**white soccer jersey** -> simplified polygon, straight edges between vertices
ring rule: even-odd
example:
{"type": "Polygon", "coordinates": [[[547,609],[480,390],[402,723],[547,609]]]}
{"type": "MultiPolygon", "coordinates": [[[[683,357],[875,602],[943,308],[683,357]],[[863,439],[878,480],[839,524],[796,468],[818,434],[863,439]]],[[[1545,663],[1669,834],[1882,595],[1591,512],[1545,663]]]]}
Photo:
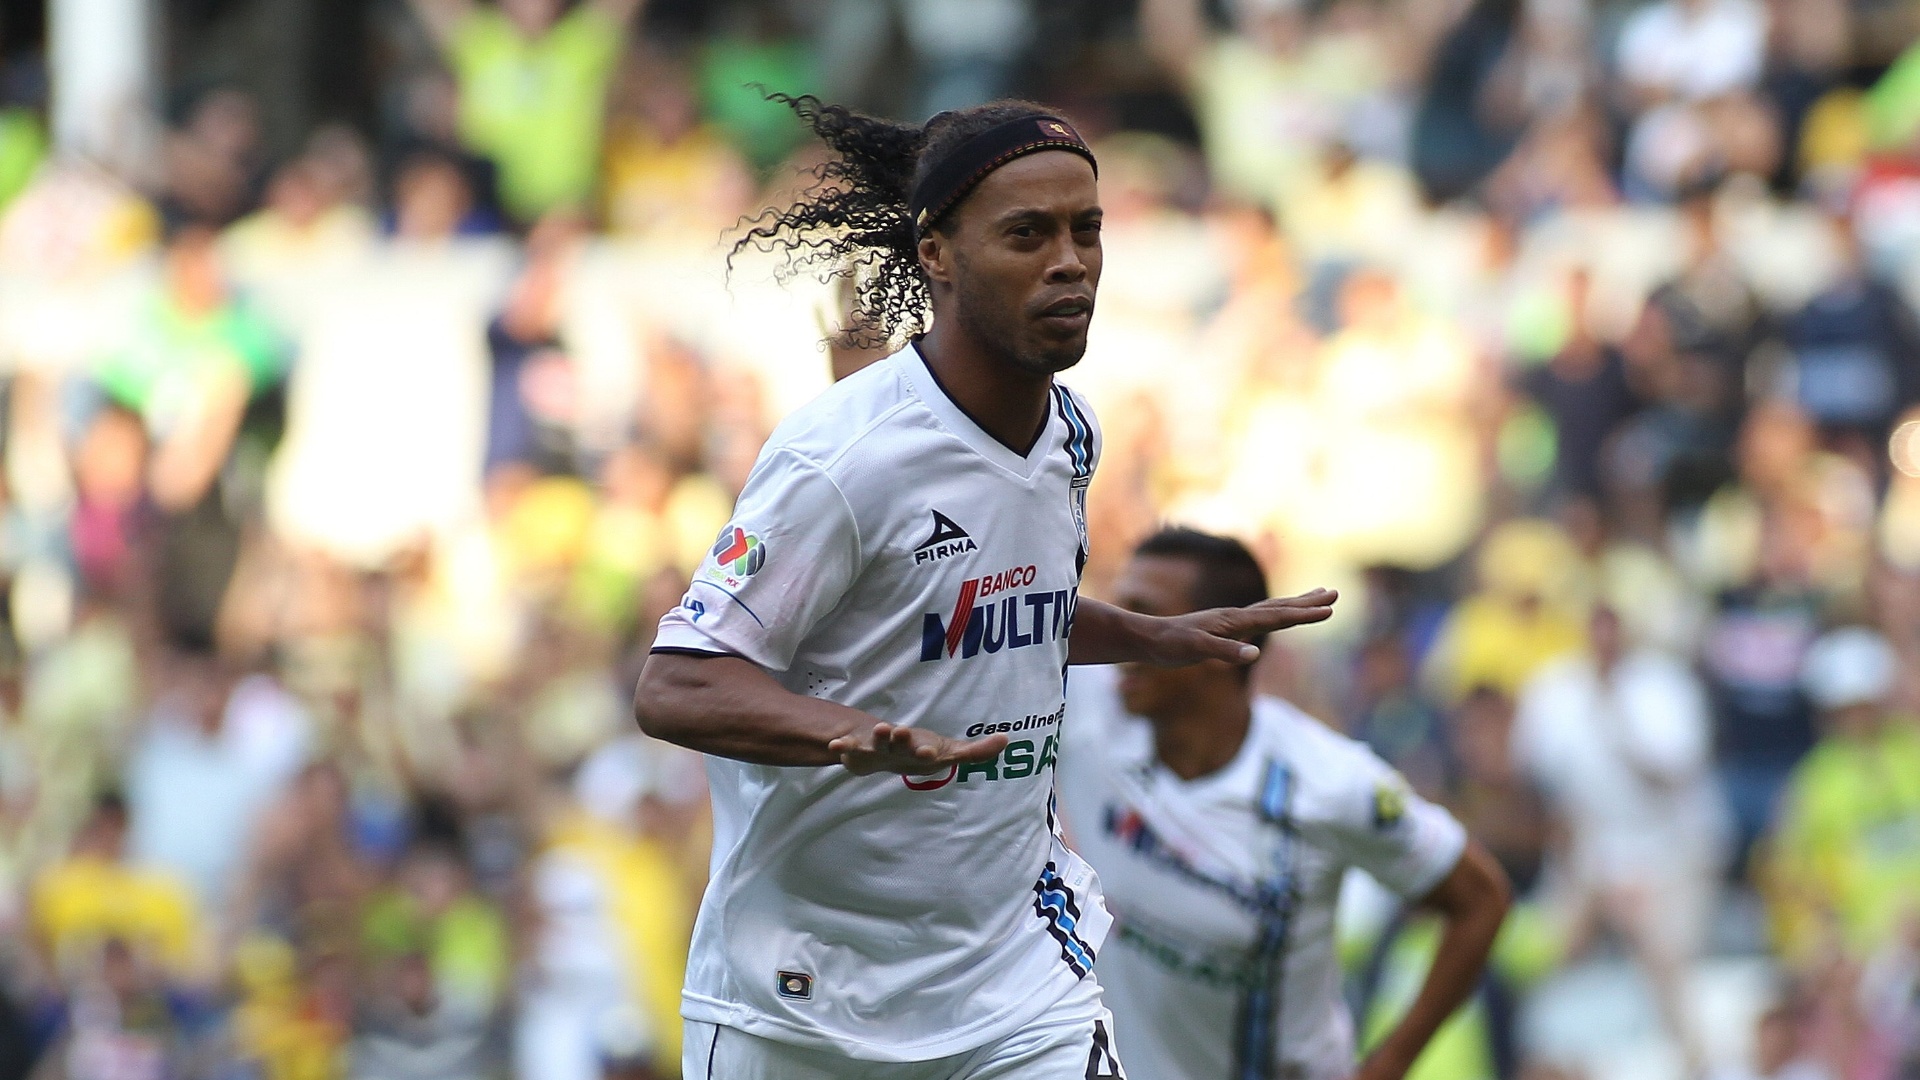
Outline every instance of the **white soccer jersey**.
{"type": "Polygon", "coordinates": [[[1342,877],[1356,866],[1407,898],[1424,896],[1453,868],[1464,850],[1465,832],[1448,813],[1414,795],[1394,771],[1369,751],[1277,698],[1257,698],[1247,739],[1231,763],[1209,776],[1185,782],[1157,762],[1150,724],[1125,712],[1112,668],[1080,668],[1070,682],[1067,736],[1059,767],[1060,801],[1070,840],[1100,873],[1117,925],[1096,967],[1131,1074],[1161,1080],[1237,1080],[1247,1061],[1267,1057],[1276,1076],[1313,1080],[1344,1080],[1355,1068],[1353,1026],[1342,996],[1334,920],[1342,877]]]}
{"type": "Polygon", "coordinates": [[[1025,458],[992,439],[953,403],[912,347],[845,379],[781,424],[761,453],[730,522],[676,609],[663,619],[655,648],[738,654],[768,671],[787,688],[958,739],[1005,731],[1011,741],[998,759],[931,776],[855,775],[840,767],[778,768],[709,757],[715,832],[712,877],[696,923],[682,1011],[686,1017],[874,1061],[923,1061],[983,1046],[1038,1016],[1086,974],[1109,923],[1093,873],[1058,841],[1051,820],[1052,776],[1064,703],[1067,639],[1086,550],[1084,495],[1099,454],[1099,436],[1083,401],[1056,387],[1044,432],[1025,458]]]}

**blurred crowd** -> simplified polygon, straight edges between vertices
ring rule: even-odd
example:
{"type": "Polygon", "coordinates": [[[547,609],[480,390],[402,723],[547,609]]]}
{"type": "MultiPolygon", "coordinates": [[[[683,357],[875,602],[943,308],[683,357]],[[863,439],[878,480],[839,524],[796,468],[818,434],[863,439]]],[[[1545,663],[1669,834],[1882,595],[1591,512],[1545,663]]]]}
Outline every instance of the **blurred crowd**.
{"type": "MultiPolygon", "coordinates": [[[[1484,998],[1423,1064],[1422,1080],[1581,1076],[1518,1020],[1531,987],[1598,949],[1637,964],[1686,1076],[1870,1080],[1920,1075],[1920,237],[1920,13],[1882,0],[1175,0],[1055,5],[1029,0],[803,0],[721,3],[700,38],[661,33],[642,0],[422,0],[385,6],[378,122],[271,132],[241,78],[174,94],[156,152],[122,168],[49,150],[28,61],[0,71],[0,1052],[0,1076],[103,1080],[673,1077],[680,969],[707,856],[701,763],[632,730],[626,699],[656,623],[707,550],[772,423],[870,355],[826,344],[848,294],[725,247],[742,217],[797,190],[817,152],[791,117],[743,86],[818,93],[912,118],[1014,92],[1057,103],[1097,140],[1107,266],[1088,359],[1067,377],[1099,407],[1106,434],[1086,589],[1099,596],[1133,543],[1164,519],[1237,534],[1257,546],[1278,591],[1341,587],[1340,617],[1269,649],[1260,682],[1371,745],[1496,852],[1523,893],[1484,998]],[[1688,988],[1704,956],[1769,957],[1768,1005],[1728,1054],[1688,988]]],[[[1420,924],[1361,898],[1350,921],[1355,997],[1368,1028],[1383,1027],[1422,941],[1420,924]]]]}

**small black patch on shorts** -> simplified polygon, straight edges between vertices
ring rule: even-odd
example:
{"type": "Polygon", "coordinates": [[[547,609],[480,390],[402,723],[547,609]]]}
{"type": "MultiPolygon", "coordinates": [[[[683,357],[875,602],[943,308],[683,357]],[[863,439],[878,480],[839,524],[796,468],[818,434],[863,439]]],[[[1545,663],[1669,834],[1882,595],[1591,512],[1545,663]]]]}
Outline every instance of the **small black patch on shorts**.
{"type": "Polygon", "coordinates": [[[805,973],[781,970],[777,974],[776,993],[785,998],[803,1000],[811,1000],[813,993],[813,977],[805,973]]]}

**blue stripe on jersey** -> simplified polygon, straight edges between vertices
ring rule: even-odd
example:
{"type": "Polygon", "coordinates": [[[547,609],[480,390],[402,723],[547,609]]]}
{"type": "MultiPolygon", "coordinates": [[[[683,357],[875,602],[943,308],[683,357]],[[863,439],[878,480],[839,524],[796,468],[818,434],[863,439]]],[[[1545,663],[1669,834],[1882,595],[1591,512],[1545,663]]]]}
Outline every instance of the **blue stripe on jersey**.
{"type": "Polygon", "coordinates": [[[1292,778],[1289,768],[1270,760],[1264,775],[1258,807],[1261,818],[1278,829],[1274,876],[1260,886],[1264,901],[1258,939],[1253,952],[1251,985],[1240,1005],[1236,1027],[1234,1080],[1268,1080],[1272,1076],[1281,1015],[1285,957],[1288,950],[1294,883],[1292,879],[1292,825],[1288,806],[1292,778]]]}
{"type": "Polygon", "coordinates": [[[1077,976],[1084,978],[1092,968],[1095,960],[1095,952],[1077,933],[1080,914],[1074,890],[1059,876],[1056,864],[1049,861],[1034,886],[1035,897],[1034,910],[1046,923],[1048,932],[1060,943],[1062,959],[1077,976]]]}
{"type": "Polygon", "coordinates": [[[1058,410],[1069,431],[1066,441],[1066,448],[1073,462],[1074,480],[1087,480],[1091,478],[1093,469],[1093,437],[1091,424],[1063,387],[1055,385],[1053,389],[1058,405],[1058,410]]]}
{"type": "Polygon", "coordinates": [[[1259,806],[1262,819],[1268,823],[1285,826],[1287,818],[1288,788],[1291,780],[1290,771],[1277,763],[1270,763],[1265,775],[1259,806]]]}

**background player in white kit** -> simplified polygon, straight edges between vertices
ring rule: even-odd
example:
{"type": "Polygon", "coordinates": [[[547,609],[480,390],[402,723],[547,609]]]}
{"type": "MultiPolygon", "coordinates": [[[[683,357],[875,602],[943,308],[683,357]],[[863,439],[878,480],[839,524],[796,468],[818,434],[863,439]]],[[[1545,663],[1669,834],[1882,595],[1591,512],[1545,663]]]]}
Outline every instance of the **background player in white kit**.
{"type": "MultiPolygon", "coordinates": [[[[1058,784],[1069,837],[1098,871],[1118,923],[1096,967],[1136,1076],[1158,1080],[1399,1080],[1444,1020],[1473,990],[1509,902],[1506,879],[1492,858],[1443,810],[1419,798],[1373,753],[1277,698],[1253,694],[1246,669],[1209,662],[1171,671],[1137,664],[1075,673],[1058,784]],[[1435,961],[1411,1010],[1358,1068],[1336,951],[1334,915],[1342,878],[1349,867],[1364,868],[1388,888],[1437,910],[1446,922],[1435,961]]],[[[1236,540],[1172,528],[1143,541],[1116,586],[1116,601],[1140,612],[1172,617],[1213,606],[1255,604],[1267,595],[1258,561],[1236,540]]]]}
{"type": "Polygon", "coordinates": [[[1093,873],[1056,838],[1051,799],[1068,663],[1250,661],[1259,652],[1245,639],[1330,616],[1331,592],[1166,620],[1077,599],[1087,548],[1084,499],[1100,449],[1087,406],[1052,377],[1081,358],[1102,263],[1094,157],[1068,123],[1026,103],[998,103],[936,117],[922,130],[800,100],[793,105],[834,152],[818,186],[748,236],[789,252],[797,267],[856,273],[855,334],[870,343],[916,335],[911,346],[849,377],[783,422],[763,449],[728,525],[678,608],[665,618],[636,694],[636,715],[646,732],[708,753],[716,822],[712,878],[696,925],[683,1002],[688,1080],[1071,1079],[1124,1076],[1091,968],[1108,922],[1093,873]]]}

